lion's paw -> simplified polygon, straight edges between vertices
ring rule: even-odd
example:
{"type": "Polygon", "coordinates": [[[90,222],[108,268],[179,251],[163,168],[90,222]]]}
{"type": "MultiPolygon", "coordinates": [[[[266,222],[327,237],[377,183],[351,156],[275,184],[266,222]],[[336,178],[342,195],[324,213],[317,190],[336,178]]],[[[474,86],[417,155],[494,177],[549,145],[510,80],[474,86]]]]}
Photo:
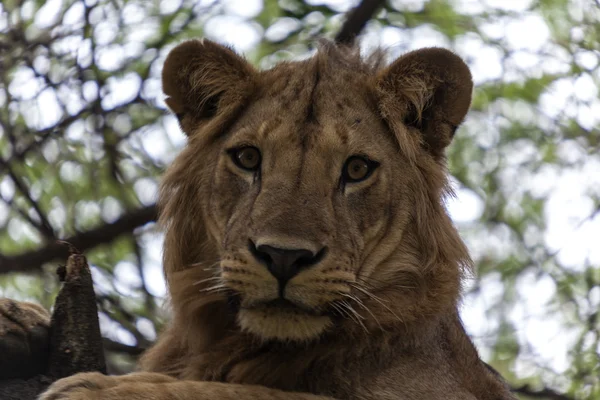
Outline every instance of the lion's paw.
{"type": "Polygon", "coordinates": [[[0,297],[0,355],[0,378],[26,378],[44,371],[48,354],[50,314],[40,306],[32,303],[20,302],[0,297]]]}
{"type": "Polygon", "coordinates": [[[92,400],[100,397],[101,391],[118,385],[118,377],[107,376],[97,372],[77,374],[57,381],[50,386],[47,391],[42,394],[37,400],[92,400]]]}

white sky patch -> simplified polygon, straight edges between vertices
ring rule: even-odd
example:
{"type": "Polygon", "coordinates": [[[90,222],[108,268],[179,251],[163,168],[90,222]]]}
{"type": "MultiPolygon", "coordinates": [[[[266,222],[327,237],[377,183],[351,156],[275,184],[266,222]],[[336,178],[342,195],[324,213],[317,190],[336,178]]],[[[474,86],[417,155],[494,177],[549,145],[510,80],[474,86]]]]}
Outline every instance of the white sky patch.
{"type": "Polygon", "coordinates": [[[574,55],[575,60],[580,67],[587,69],[594,69],[598,65],[599,59],[599,55],[598,55],[591,51],[581,51],[574,55]]]}
{"type": "Polygon", "coordinates": [[[106,84],[104,88],[105,92],[101,102],[103,109],[111,109],[121,104],[127,103],[135,98],[139,91],[142,82],[140,76],[132,72],[122,77],[118,77],[114,76],[107,79],[106,84]]]}
{"type": "Polygon", "coordinates": [[[172,14],[173,13],[180,8],[183,1],[181,0],[163,0],[161,1],[160,2],[160,13],[164,15],[172,14]]]}
{"type": "Polygon", "coordinates": [[[136,345],[136,340],[134,336],[128,331],[121,327],[119,323],[111,319],[105,314],[101,312],[99,315],[100,328],[102,336],[122,343],[128,345],[132,346],[136,345]]]}
{"type": "Polygon", "coordinates": [[[155,36],[156,32],[160,30],[159,24],[156,19],[145,19],[143,23],[137,24],[130,27],[127,31],[127,36],[130,41],[135,42],[143,42],[155,36]]]}
{"type": "Polygon", "coordinates": [[[509,59],[522,70],[527,70],[539,66],[541,61],[539,56],[532,52],[526,51],[516,51],[511,55],[509,59]]]}
{"type": "MultiPolygon", "coordinates": [[[[453,2],[455,9],[458,13],[465,14],[474,15],[479,14],[485,11],[485,4],[480,0],[457,0],[453,2]]],[[[399,2],[401,0],[396,0],[399,2]]]]}
{"type": "Polygon", "coordinates": [[[163,126],[169,138],[175,147],[180,148],[184,146],[187,141],[185,134],[183,133],[175,116],[173,115],[168,115],[163,118],[163,126]]]}
{"type": "Polygon", "coordinates": [[[14,182],[9,176],[5,175],[0,181],[0,196],[5,199],[11,199],[14,195],[15,191],[15,187],[14,182]]]}
{"type": "Polygon", "coordinates": [[[583,73],[575,80],[574,85],[574,92],[577,98],[582,101],[590,101],[594,100],[598,98],[598,88],[592,77],[588,73],[583,73]]]}
{"type": "Polygon", "coordinates": [[[152,322],[146,318],[141,318],[136,321],[136,327],[142,335],[144,335],[148,340],[152,341],[156,340],[157,334],[154,328],[154,326],[152,322]]]}
{"type": "Polygon", "coordinates": [[[491,273],[481,278],[480,287],[484,289],[476,292],[476,294],[466,296],[463,302],[463,307],[461,311],[462,319],[469,328],[470,333],[477,339],[481,340],[482,347],[488,347],[491,342],[486,340],[497,328],[497,321],[493,318],[488,317],[487,312],[493,304],[497,303],[501,297],[503,291],[500,274],[496,273],[491,273]]]}
{"type": "Polygon", "coordinates": [[[153,179],[149,178],[139,178],[134,184],[134,190],[138,198],[143,205],[148,206],[155,203],[157,201],[158,193],[158,186],[157,182],[153,179]]]}
{"type": "Polygon", "coordinates": [[[395,27],[383,27],[379,33],[378,31],[377,37],[379,42],[378,45],[385,49],[387,49],[390,59],[393,59],[400,56],[407,49],[406,37],[400,29],[395,27]]]}
{"type": "Polygon", "coordinates": [[[41,8],[37,11],[35,15],[34,20],[35,25],[41,29],[48,28],[58,23],[58,19],[60,15],[60,11],[63,5],[63,0],[47,0],[41,8]]]}
{"type": "Polygon", "coordinates": [[[449,47],[450,43],[448,39],[445,35],[440,32],[436,30],[431,26],[424,25],[414,28],[412,31],[408,45],[408,49],[411,50],[418,49],[426,47],[432,47],[436,46],[441,47],[449,47]]]}
{"type": "Polygon", "coordinates": [[[84,18],[85,8],[83,2],[76,2],[67,10],[63,16],[62,21],[61,21],[63,25],[78,25],[83,24],[84,18]]]}
{"type": "Polygon", "coordinates": [[[162,266],[162,248],[164,239],[164,235],[161,233],[152,232],[142,235],[139,241],[144,251],[142,255],[144,272],[148,291],[154,296],[160,298],[164,298],[166,295],[166,286],[162,266]]]}
{"type": "Polygon", "coordinates": [[[359,0],[306,0],[306,3],[312,5],[326,5],[338,12],[346,12],[359,3],[359,0]]]}
{"type": "Polygon", "coordinates": [[[429,0],[391,0],[391,5],[396,9],[404,11],[412,12],[416,12],[421,11],[429,0]]]}
{"type": "Polygon", "coordinates": [[[532,346],[529,351],[538,363],[549,366],[552,370],[559,374],[565,372],[569,366],[568,357],[568,351],[575,343],[576,337],[572,329],[568,329],[562,321],[552,316],[554,306],[552,302],[556,293],[556,285],[553,279],[545,275],[539,276],[533,271],[528,271],[517,280],[517,291],[523,301],[515,305],[509,317],[516,328],[515,332],[522,346],[532,346]]]}
{"type": "Polygon", "coordinates": [[[268,27],[265,33],[265,39],[272,41],[279,41],[285,39],[289,33],[298,29],[303,25],[297,19],[286,17],[279,19],[268,27]]]}
{"type": "Polygon", "coordinates": [[[40,78],[36,78],[33,72],[30,69],[20,68],[15,71],[8,88],[9,93],[14,97],[18,99],[25,100],[34,98],[44,86],[43,82],[40,78]]]}
{"type": "Polygon", "coordinates": [[[162,129],[159,129],[154,126],[150,126],[138,135],[141,141],[143,147],[146,153],[155,160],[164,160],[170,158],[169,149],[173,150],[173,147],[164,133],[162,129]]]}
{"type": "Polygon", "coordinates": [[[457,186],[456,182],[453,178],[453,186],[457,197],[451,197],[446,200],[446,207],[452,219],[457,223],[472,222],[481,217],[483,210],[483,203],[481,198],[475,193],[469,189],[457,186]]]}
{"type": "Polygon", "coordinates": [[[502,60],[502,52],[498,49],[485,45],[479,37],[475,35],[467,34],[456,39],[456,49],[462,56],[468,59],[468,63],[473,77],[474,84],[477,85],[492,80],[500,78],[503,72],[501,60],[502,60]]]}
{"type": "MultiPolygon", "coordinates": [[[[131,2],[126,4],[125,5],[121,13],[122,19],[124,24],[134,26],[140,23],[144,20],[146,13],[143,7],[139,3],[131,2]]],[[[161,4],[161,12],[162,10],[162,4],[171,2],[166,2],[162,1],[161,4]]],[[[171,3],[177,3],[175,0],[171,3]]]]}
{"type": "Polygon", "coordinates": [[[513,48],[520,49],[525,49],[535,51],[540,49],[547,43],[550,38],[550,32],[544,20],[538,15],[529,15],[517,20],[511,20],[506,26],[504,33],[504,37],[513,48]]]}
{"type": "Polygon", "coordinates": [[[463,3],[473,3],[478,1],[484,4],[489,7],[507,11],[526,11],[530,7],[534,0],[462,0],[463,3]]]}
{"type": "Polygon", "coordinates": [[[596,160],[591,160],[580,169],[562,171],[554,190],[549,197],[546,204],[545,215],[548,225],[545,234],[545,242],[550,249],[558,252],[557,257],[560,262],[573,269],[580,271],[590,262],[596,265],[600,264],[600,248],[597,241],[600,236],[600,213],[591,219],[587,218],[594,212],[594,204],[591,198],[587,196],[588,188],[600,188],[600,163],[596,160]]]}
{"type": "Polygon", "coordinates": [[[56,92],[49,88],[42,91],[37,98],[38,108],[40,112],[36,113],[37,115],[35,126],[38,129],[43,129],[54,125],[59,122],[63,114],[60,106],[57,101],[56,92]]]}
{"type": "Polygon", "coordinates": [[[247,52],[257,45],[261,38],[261,33],[258,32],[255,24],[250,23],[239,17],[227,16],[220,15],[212,18],[206,23],[205,28],[207,34],[210,38],[219,42],[232,45],[234,49],[241,53],[247,52]]]}
{"type": "Polygon", "coordinates": [[[126,261],[121,261],[115,265],[113,273],[115,278],[114,283],[115,287],[119,293],[125,296],[130,296],[134,295],[136,289],[140,287],[142,283],[142,281],[137,268],[133,263],[126,261]]]}
{"type": "Polygon", "coordinates": [[[246,18],[252,18],[258,15],[262,11],[263,7],[263,1],[259,0],[223,0],[224,10],[226,14],[235,15],[246,18]]]}
{"type": "Polygon", "coordinates": [[[125,59],[125,55],[123,52],[122,46],[118,45],[113,45],[107,46],[97,49],[96,54],[96,63],[100,69],[107,71],[114,71],[118,69],[123,63],[125,59]]]}
{"type": "Polygon", "coordinates": [[[114,222],[118,218],[122,215],[124,211],[122,206],[120,202],[113,197],[109,196],[102,200],[101,205],[101,212],[102,218],[105,222],[110,223],[114,222]]]}

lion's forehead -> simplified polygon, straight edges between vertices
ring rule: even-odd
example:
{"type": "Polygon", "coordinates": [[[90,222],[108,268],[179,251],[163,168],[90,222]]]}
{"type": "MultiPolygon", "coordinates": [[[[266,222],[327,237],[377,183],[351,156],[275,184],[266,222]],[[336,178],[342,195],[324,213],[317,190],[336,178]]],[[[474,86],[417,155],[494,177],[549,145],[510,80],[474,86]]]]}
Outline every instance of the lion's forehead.
{"type": "Polygon", "coordinates": [[[286,105],[274,98],[259,99],[247,107],[246,111],[230,131],[229,140],[225,142],[225,146],[233,146],[246,142],[260,147],[261,151],[271,151],[282,155],[289,151],[298,154],[319,155],[334,159],[338,157],[343,158],[356,153],[369,155],[375,157],[382,154],[382,150],[394,145],[391,134],[377,113],[359,104],[353,107],[350,100],[342,94],[335,100],[336,104],[347,104],[348,111],[335,110],[325,105],[320,108],[318,101],[313,111],[306,111],[306,104],[299,100],[295,106],[296,110],[285,110],[286,105]],[[317,118],[308,118],[311,112],[315,114],[317,118]]]}
{"type": "Polygon", "coordinates": [[[302,154],[327,156],[335,159],[338,152],[342,159],[352,153],[367,153],[376,151],[387,131],[379,112],[374,105],[373,95],[370,91],[369,76],[351,69],[340,69],[326,63],[320,63],[315,60],[282,64],[270,70],[262,72],[257,80],[258,90],[230,131],[234,141],[246,141],[258,144],[262,148],[272,146],[275,153],[282,155],[287,151],[302,154]]]}
{"type": "Polygon", "coordinates": [[[271,112],[275,112],[289,121],[297,123],[311,122],[322,123],[325,119],[329,120],[334,119],[352,124],[358,119],[364,119],[366,114],[374,111],[370,105],[372,98],[371,88],[368,77],[358,71],[349,69],[339,69],[334,66],[317,62],[317,60],[310,60],[303,62],[281,64],[270,70],[262,72],[258,81],[259,88],[257,97],[260,103],[271,112]]]}

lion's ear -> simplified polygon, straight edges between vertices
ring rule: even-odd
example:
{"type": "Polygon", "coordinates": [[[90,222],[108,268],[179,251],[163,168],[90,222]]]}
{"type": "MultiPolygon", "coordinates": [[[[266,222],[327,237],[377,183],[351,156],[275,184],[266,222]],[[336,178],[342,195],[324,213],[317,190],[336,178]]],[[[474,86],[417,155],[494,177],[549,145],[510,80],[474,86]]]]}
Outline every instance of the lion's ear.
{"type": "Polygon", "coordinates": [[[165,101],[168,106],[177,116],[184,130],[188,135],[192,133],[192,127],[202,120],[208,120],[221,114],[225,115],[238,108],[249,96],[253,89],[253,83],[256,71],[249,63],[230,49],[205,39],[187,41],[174,48],[169,54],[164,65],[162,75],[163,90],[167,97],[165,101]]]}
{"type": "Polygon", "coordinates": [[[380,95],[380,106],[384,117],[394,125],[399,122],[418,129],[422,134],[422,144],[435,157],[442,157],[446,147],[451,141],[457,128],[463,120],[470,106],[473,84],[471,74],[468,67],[461,58],[448,50],[439,48],[428,48],[410,52],[402,56],[394,62],[379,75],[377,81],[377,89],[380,95]]]}

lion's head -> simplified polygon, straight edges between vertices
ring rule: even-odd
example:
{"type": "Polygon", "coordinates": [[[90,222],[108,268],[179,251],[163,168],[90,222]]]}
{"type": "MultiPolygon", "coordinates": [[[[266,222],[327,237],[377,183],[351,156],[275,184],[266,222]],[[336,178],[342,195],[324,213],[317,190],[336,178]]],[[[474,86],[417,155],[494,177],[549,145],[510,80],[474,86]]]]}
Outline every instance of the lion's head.
{"type": "Polygon", "coordinates": [[[169,54],[162,75],[167,104],[177,116],[189,142],[165,175],[161,193],[162,222],[166,230],[165,268],[177,318],[195,321],[208,309],[228,317],[244,331],[264,340],[307,341],[340,329],[373,330],[410,322],[454,309],[459,295],[461,272],[471,261],[443,206],[443,197],[449,192],[443,153],[469,108],[472,88],[471,74],[462,60],[448,50],[433,48],[410,52],[384,68],[378,55],[362,60],[357,49],[324,42],[312,59],[282,63],[267,71],[258,71],[231,50],[206,40],[182,43],[169,54]]]}

